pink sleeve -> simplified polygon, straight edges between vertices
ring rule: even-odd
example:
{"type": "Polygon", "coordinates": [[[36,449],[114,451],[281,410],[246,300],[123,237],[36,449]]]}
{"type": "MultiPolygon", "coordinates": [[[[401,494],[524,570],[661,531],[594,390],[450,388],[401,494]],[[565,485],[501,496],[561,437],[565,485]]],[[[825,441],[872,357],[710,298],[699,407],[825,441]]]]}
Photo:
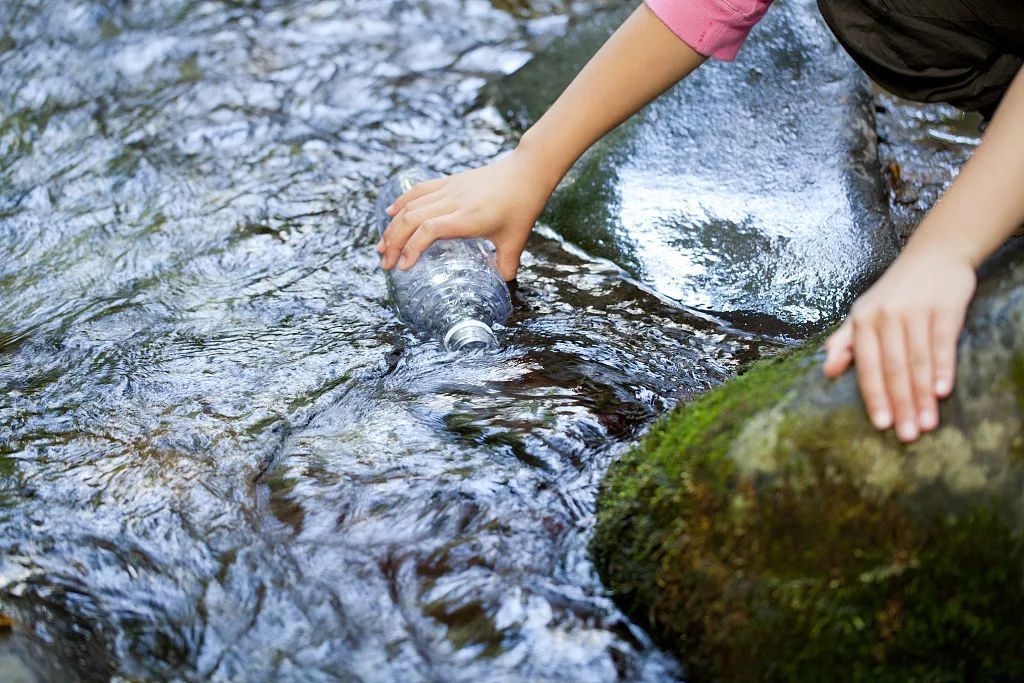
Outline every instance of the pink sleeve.
{"type": "Polygon", "coordinates": [[[695,50],[703,55],[729,61],[734,59],[752,27],[763,17],[772,0],[644,0],[648,7],[677,36],[695,50]]]}

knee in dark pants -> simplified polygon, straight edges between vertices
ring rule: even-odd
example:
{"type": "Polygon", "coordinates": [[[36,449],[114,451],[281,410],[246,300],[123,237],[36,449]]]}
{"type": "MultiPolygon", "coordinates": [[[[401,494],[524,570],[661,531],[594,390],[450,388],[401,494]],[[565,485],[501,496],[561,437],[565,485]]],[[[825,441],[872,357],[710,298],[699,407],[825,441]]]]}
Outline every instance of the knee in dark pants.
{"type": "Polygon", "coordinates": [[[1024,3],[1013,0],[818,0],[818,6],[826,22],[840,43],[873,81],[898,96],[923,102],[946,102],[962,109],[979,111],[987,118],[992,114],[1024,61],[1024,3]]]}

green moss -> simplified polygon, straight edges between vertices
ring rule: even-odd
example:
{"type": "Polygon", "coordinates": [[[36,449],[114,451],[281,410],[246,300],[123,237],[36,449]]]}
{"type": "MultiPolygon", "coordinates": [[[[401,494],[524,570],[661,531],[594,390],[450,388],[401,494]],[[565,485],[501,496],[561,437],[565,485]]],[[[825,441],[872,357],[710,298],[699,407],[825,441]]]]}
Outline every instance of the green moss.
{"type": "MultiPolygon", "coordinates": [[[[706,537],[714,531],[709,525],[718,511],[743,506],[746,498],[732,487],[733,463],[724,455],[747,415],[777,402],[796,377],[795,367],[807,361],[807,351],[790,357],[771,359],[729,383],[730,391],[715,391],[698,401],[684,406],[654,426],[640,444],[613,467],[606,478],[599,498],[598,525],[593,546],[597,561],[618,598],[634,616],[646,610],[646,619],[655,631],[662,630],[666,614],[690,613],[692,597],[707,593],[709,577],[702,571],[685,576],[696,585],[668,587],[661,584],[662,568],[677,560],[679,539],[697,540],[697,534],[706,537]],[[687,460],[679,455],[701,450],[702,458],[687,460]],[[695,524],[687,523],[687,515],[701,518],[695,524]]],[[[672,623],[665,632],[680,640],[680,647],[689,652],[688,640],[699,637],[697,624],[672,623]]]]}
{"type": "MultiPolygon", "coordinates": [[[[1010,368],[1009,377],[1018,406],[1024,413],[1024,354],[1017,353],[1013,357],[1010,368]]],[[[1010,452],[1016,463],[1024,465],[1024,436],[1019,436],[1010,442],[1010,452]]]]}
{"type": "MultiPolygon", "coordinates": [[[[843,680],[886,681],[1009,680],[1024,676],[1024,654],[1020,650],[1024,554],[1020,535],[1010,528],[995,496],[961,496],[948,475],[915,479],[918,459],[933,457],[925,450],[904,449],[891,435],[879,435],[868,426],[858,402],[820,407],[794,384],[811,372],[811,348],[763,363],[663,420],[642,443],[611,470],[601,491],[593,549],[599,569],[625,610],[647,625],[654,637],[678,654],[688,668],[688,680],[843,680]],[[941,505],[927,504],[942,486],[941,505]]],[[[958,433],[928,437],[941,446],[958,433]]]]}
{"type": "Polygon", "coordinates": [[[1024,411],[1024,354],[1017,353],[1013,356],[1010,366],[1009,378],[1019,407],[1024,411]]]}

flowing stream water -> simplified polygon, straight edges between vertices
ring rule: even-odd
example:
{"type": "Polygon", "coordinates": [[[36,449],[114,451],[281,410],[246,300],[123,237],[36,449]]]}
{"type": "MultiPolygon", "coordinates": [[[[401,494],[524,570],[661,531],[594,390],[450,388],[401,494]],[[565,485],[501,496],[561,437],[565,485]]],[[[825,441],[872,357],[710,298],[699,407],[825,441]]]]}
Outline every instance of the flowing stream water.
{"type": "Polygon", "coordinates": [[[615,608],[587,557],[594,499],[605,467],[659,414],[781,344],[658,297],[606,261],[590,257],[541,225],[528,246],[501,352],[457,356],[411,334],[391,312],[376,255],[372,204],[378,184],[403,164],[424,163],[443,173],[479,164],[508,148],[513,137],[499,115],[478,98],[484,84],[522,65],[538,45],[557,38],[593,4],[555,1],[529,6],[472,0],[348,0],[313,2],[242,0],[5,0],[0,12],[0,611],[14,620],[13,630],[0,634],[0,671],[13,680],[356,681],[660,681],[680,677],[678,666],[615,608]]]}

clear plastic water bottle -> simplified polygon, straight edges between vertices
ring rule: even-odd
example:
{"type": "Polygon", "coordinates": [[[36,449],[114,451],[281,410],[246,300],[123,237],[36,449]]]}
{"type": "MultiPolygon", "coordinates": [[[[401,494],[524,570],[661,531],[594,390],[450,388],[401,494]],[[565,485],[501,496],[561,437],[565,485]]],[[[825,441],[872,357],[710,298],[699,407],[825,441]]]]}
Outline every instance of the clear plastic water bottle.
{"type": "MultiPolygon", "coordinates": [[[[395,267],[387,272],[389,291],[400,316],[413,328],[440,339],[448,350],[497,347],[494,326],[503,323],[511,312],[511,299],[507,285],[495,269],[492,259],[482,239],[449,239],[436,241],[423,252],[413,267],[406,271],[395,267]]],[[[414,185],[436,177],[418,166],[398,172],[379,191],[377,200],[378,230],[381,235],[391,220],[384,210],[414,185]]]]}

